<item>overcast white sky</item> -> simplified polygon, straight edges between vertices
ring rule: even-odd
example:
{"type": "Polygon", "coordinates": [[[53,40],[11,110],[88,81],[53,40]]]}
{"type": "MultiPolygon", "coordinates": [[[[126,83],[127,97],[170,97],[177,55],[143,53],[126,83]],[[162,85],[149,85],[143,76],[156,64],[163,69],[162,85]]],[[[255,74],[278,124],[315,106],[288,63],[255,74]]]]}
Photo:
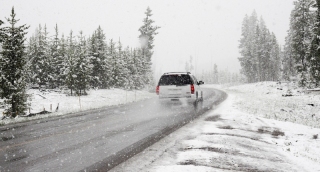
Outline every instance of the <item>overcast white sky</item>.
{"type": "Polygon", "coordinates": [[[145,16],[144,12],[149,5],[153,12],[152,18],[156,25],[160,26],[159,33],[155,38],[155,44],[153,60],[157,74],[169,71],[184,71],[185,61],[189,60],[190,55],[196,60],[196,71],[199,75],[203,70],[209,70],[215,62],[220,70],[227,68],[233,72],[238,72],[240,68],[238,60],[239,54],[238,46],[241,33],[241,27],[243,19],[246,14],[250,15],[255,9],[259,17],[263,17],[268,28],[275,33],[280,44],[283,45],[285,36],[289,26],[289,19],[290,13],[293,8],[293,0],[151,0],[80,0],[0,0],[0,19],[4,20],[5,17],[9,17],[13,5],[21,24],[26,24],[30,25],[29,32],[29,36],[33,34],[36,28],[39,24],[46,25],[52,35],[57,22],[61,34],[62,32],[66,37],[72,29],[76,34],[81,30],[87,35],[91,35],[96,28],[100,25],[104,31],[108,40],[112,38],[116,40],[120,39],[125,46],[138,47],[138,29],[142,24],[142,20],[145,16]]]}

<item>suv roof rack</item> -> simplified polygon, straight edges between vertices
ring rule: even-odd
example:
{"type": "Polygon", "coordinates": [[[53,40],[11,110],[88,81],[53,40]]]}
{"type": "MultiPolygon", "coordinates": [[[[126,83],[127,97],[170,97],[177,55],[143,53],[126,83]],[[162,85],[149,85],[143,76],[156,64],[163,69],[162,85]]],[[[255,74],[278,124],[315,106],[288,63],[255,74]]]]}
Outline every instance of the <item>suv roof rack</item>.
{"type": "Polygon", "coordinates": [[[183,73],[191,74],[191,72],[167,72],[162,75],[173,74],[185,74],[183,73]]]}

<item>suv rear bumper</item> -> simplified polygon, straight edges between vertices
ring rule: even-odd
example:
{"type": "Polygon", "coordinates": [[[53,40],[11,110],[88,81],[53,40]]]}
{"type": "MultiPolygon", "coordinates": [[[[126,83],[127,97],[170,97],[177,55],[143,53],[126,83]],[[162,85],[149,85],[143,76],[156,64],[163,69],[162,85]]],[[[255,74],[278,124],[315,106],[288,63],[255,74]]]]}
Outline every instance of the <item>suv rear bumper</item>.
{"type": "Polygon", "coordinates": [[[179,97],[167,96],[163,96],[159,95],[159,100],[162,101],[178,101],[192,103],[196,101],[197,99],[196,100],[196,96],[195,94],[191,94],[190,96],[179,97]]]}

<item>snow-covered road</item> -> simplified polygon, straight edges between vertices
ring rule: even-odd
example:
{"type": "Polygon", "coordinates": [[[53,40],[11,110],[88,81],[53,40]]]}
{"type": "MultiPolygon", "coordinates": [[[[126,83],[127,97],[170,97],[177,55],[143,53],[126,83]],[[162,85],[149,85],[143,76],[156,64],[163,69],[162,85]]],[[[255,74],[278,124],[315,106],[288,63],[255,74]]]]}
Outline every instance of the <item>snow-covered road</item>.
{"type": "Polygon", "coordinates": [[[9,124],[0,127],[1,134],[0,151],[0,171],[74,171],[85,170],[89,171],[100,170],[104,171],[129,158],[162,138],[173,131],[188,123],[213,106],[221,102],[224,94],[220,91],[211,88],[204,91],[205,99],[204,104],[204,108],[196,113],[193,105],[179,104],[171,104],[167,107],[160,106],[157,98],[149,99],[125,105],[114,106],[61,116],[56,116],[49,118],[45,118],[21,123],[9,124]]]}
{"type": "Polygon", "coordinates": [[[319,139],[314,138],[316,133],[320,133],[320,129],[310,127],[303,125],[263,118],[240,111],[238,107],[239,103],[235,103],[238,99],[235,94],[229,92],[228,99],[224,102],[215,110],[210,111],[198,119],[166,137],[161,140],[141,153],[114,168],[110,171],[128,171],[133,172],[138,171],[147,172],[175,172],[182,171],[186,172],[235,171],[289,171],[308,171],[312,172],[316,171],[320,171],[320,155],[319,139]]]}

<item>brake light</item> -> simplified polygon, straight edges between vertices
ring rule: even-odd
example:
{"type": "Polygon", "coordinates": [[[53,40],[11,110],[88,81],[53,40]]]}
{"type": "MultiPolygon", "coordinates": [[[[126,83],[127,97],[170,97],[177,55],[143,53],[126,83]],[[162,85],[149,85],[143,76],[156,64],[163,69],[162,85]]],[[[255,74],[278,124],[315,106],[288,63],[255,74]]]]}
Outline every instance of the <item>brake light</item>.
{"type": "Polygon", "coordinates": [[[194,86],[195,85],[191,84],[191,94],[194,94],[195,88],[194,90],[194,86]]]}
{"type": "Polygon", "coordinates": [[[157,86],[156,89],[156,94],[159,95],[159,86],[157,86]]]}

